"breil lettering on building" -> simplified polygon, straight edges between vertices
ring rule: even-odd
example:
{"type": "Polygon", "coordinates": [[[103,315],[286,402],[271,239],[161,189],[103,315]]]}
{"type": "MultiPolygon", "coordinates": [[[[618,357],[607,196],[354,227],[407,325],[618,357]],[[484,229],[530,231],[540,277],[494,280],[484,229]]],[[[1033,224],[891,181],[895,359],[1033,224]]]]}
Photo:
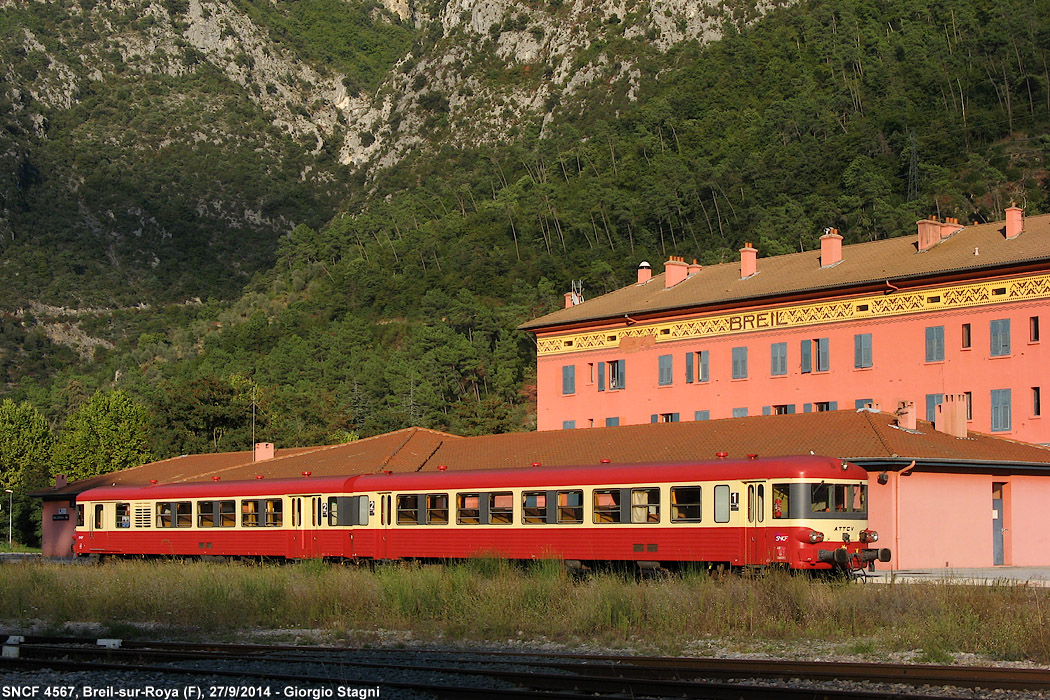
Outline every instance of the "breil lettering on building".
{"type": "Polygon", "coordinates": [[[1041,394],[1050,381],[1050,354],[1039,336],[1050,312],[1050,215],[1025,217],[1020,207],[1009,207],[1004,221],[964,226],[955,219],[918,221],[916,234],[848,246],[833,228],[821,237],[819,250],[765,258],[749,242],[740,250],[740,262],[703,266],[674,256],[665,262],[663,275],[654,275],[649,263],[640,264],[636,283],[585,302],[577,292],[567,296],[565,308],[520,326],[537,337],[538,426],[540,430],[852,409],[874,402],[889,407],[912,401],[924,419],[934,420],[946,396],[963,397],[967,428],[1030,442],[1050,443],[1050,426],[1042,418],[1041,394]]]}

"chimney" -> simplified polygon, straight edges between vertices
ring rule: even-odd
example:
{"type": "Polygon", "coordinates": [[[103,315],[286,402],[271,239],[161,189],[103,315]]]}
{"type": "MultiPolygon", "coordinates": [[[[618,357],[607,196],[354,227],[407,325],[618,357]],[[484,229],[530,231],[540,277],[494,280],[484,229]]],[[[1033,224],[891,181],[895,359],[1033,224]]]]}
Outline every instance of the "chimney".
{"type": "Polygon", "coordinates": [[[842,261],[842,237],[835,228],[829,228],[824,235],[820,238],[821,250],[820,262],[822,268],[828,268],[842,261]]]}
{"type": "Polygon", "coordinates": [[[671,256],[665,263],[665,288],[673,287],[686,279],[688,275],[688,267],[683,258],[676,256],[671,256]]]}
{"type": "Polygon", "coordinates": [[[695,257],[692,262],[688,267],[688,276],[690,277],[700,272],[703,266],[696,261],[695,257]]]}
{"type": "Polygon", "coordinates": [[[942,403],[936,407],[934,425],[935,429],[958,438],[967,438],[966,411],[966,401],[965,394],[946,394],[942,403]]]}
{"type": "Polygon", "coordinates": [[[899,401],[898,408],[895,412],[897,416],[897,425],[901,428],[909,430],[915,430],[917,417],[914,401],[899,401]]]}
{"type": "Polygon", "coordinates": [[[940,238],[943,240],[960,231],[963,227],[959,225],[958,219],[954,218],[946,218],[944,222],[940,224],[940,238]]]}
{"type": "Polygon", "coordinates": [[[254,460],[255,462],[267,460],[273,458],[275,453],[273,443],[256,443],[254,453],[254,460]]]}
{"type": "Polygon", "coordinates": [[[578,294],[575,292],[567,292],[564,296],[565,300],[564,304],[564,308],[570,308],[580,303],[581,301],[578,294]]]}
{"type": "Polygon", "coordinates": [[[55,488],[61,488],[67,486],[68,482],[67,476],[64,474],[57,474],[55,477],[55,488]]]}
{"type": "Polygon", "coordinates": [[[757,249],[753,248],[750,242],[746,242],[744,248],[740,249],[741,259],[740,265],[741,271],[741,279],[745,279],[757,273],[757,249]]]}
{"type": "Polygon", "coordinates": [[[931,218],[917,222],[918,236],[918,250],[922,252],[927,250],[933,246],[941,240],[940,225],[935,216],[931,218]]]}
{"type": "Polygon", "coordinates": [[[637,284],[643,284],[649,281],[652,277],[652,269],[650,264],[646,261],[642,261],[637,268],[637,284]]]}
{"type": "Polygon", "coordinates": [[[1011,240],[1018,237],[1023,232],[1023,209],[1014,204],[1005,210],[1006,216],[1006,239],[1011,240]]]}

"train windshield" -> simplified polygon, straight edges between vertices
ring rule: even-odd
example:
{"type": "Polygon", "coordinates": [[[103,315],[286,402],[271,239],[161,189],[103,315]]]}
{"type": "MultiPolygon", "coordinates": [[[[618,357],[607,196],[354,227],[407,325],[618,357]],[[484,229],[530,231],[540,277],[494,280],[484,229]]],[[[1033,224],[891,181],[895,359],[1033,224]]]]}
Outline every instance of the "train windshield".
{"type": "Polygon", "coordinates": [[[819,482],[820,483],[786,483],[773,485],[773,518],[778,519],[802,519],[813,518],[836,519],[863,519],[867,517],[867,485],[862,483],[847,484],[819,482]]]}

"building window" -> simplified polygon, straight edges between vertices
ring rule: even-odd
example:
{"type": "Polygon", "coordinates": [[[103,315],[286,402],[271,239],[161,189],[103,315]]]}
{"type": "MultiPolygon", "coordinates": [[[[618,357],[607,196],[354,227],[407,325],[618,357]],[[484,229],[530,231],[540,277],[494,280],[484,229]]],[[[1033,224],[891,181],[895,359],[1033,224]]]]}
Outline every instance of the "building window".
{"type": "Polygon", "coordinates": [[[658,359],[658,384],[661,386],[670,386],[673,382],[673,355],[661,355],[658,359]]]}
{"type": "Polygon", "coordinates": [[[1040,387],[1032,387],[1032,416],[1037,417],[1041,415],[1041,392],[1040,387]]]}
{"type": "Polygon", "coordinates": [[[661,414],[651,414],[651,423],[660,423],[679,422],[680,418],[680,413],[663,413],[661,414]]]}
{"type": "Polygon", "coordinates": [[[771,375],[776,376],[787,375],[787,343],[775,343],[771,344],[771,375]]]}
{"type": "Polygon", "coordinates": [[[576,425],[575,420],[564,420],[562,427],[564,429],[575,429],[576,425]]]}
{"type": "Polygon", "coordinates": [[[872,335],[869,333],[855,335],[855,368],[869,368],[873,366],[872,347],[872,335]]]}
{"type": "Polygon", "coordinates": [[[794,404],[785,404],[781,405],[763,406],[763,415],[788,415],[796,413],[794,404]]]}
{"type": "Polygon", "coordinates": [[[809,373],[813,371],[824,372],[829,370],[830,363],[829,356],[829,338],[820,338],[818,339],[809,339],[801,341],[801,371],[804,373],[809,373]]]}
{"type": "Polygon", "coordinates": [[[703,421],[710,420],[710,410],[697,410],[694,414],[694,420],[699,421],[703,421]]]}
{"type": "Polygon", "coordinates": [[[562,367],[562,395],[575,394],[575,365],[566,365],[562,367]]]}
{"type": "Polygon", "coordinates": [[[606,379],[608,379],[608,389],[612,390],[625,389],[625,360],[621,359],[607,362],[602,362],[598,364],[598,391],[606,391],[606,379]]]}
{"type": "Polygon", "coordinates": [[[1002,319],[990,321],[990,352],[991,356],[1009,356],[1011,351],[1010,344],[1010,319],[1002,319]]]}
{"type": "Polygon", "coordinates": [[[746,417],[748,414],[748,410],[745,406],[741,408],[732,408],[732,417],[735,418],[746,417]]]}
{"type": "Polygon", "coordinates": [[[1030,342],[1035,343],[1039,342],[1039,316],[1032,316],[1029,323],[1030,331],[1030,342]]]}
{"type": "Polygon", "coordinates": [[[944,395],[942,394],[926,394],[926,420],[932,423],[935,419],[936,413],[936,406],[942,404],[944,395]]]}
{"type": "Polygon", "coordinates": [[[620,421],[619,417],[607,417],[605,420],[605,427],[617,427],[620,425],[620,421]]]}
{"type": "Polygon", "coordinates": [[[870,404],[874,403],[873,399],[869,398],[863,399],[855,399],[855,409],[859,410],[866,408],[870,404]]]}
{"type": "Polygon", "coordinates": [[[970,349],[972,344],[971,339],[971,324],[967,323],[962,324],[961,347],[964,349],[970,349]]]}
{"type": "Polygon", "coordinates": [[[815,412],[826,412],[838,410],[836,401],[822,401],[820,402],[808,403],[804,404],[804,413],[815,412]]]}
{"type": "Polygon", "coordinates": [[[972,420],[972,392],[964,392],[966,407],[966,417],[967,421],[972,420]]]}
{"type": "Polygon", "coordinates": [[[732,379],[740,379],[747,378],[748,373],[747,364],[747,346],[743,347],[736,347],[732,348],[732,379]]]}
{"type": "Polygon", "coordinates": [[[1011,389],[991,390],[991,431],[996,432],[1005,432],[1011,430],[1011,389]]]}
{"type": "Polygon", "coordinates": [[[703,382],[709,382],[709,351],[701,351],[696,353],[697,363],[697,381],[702,383],[703,382]]]}
{"type": "Polygon", "coordinates": [[[927,327],[925,330],[925,362],[939,362],[944,361],[944,326],[937,326],[935,327],[927,327]]]}

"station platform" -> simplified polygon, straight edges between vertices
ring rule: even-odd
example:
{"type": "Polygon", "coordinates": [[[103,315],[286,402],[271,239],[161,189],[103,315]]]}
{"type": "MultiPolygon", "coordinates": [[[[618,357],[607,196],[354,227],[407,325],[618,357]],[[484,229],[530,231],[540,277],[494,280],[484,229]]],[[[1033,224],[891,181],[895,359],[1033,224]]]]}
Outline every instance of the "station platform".
{"type": "Polygon", "coordinates": [[[948,568],[893,570],[880,570],[866,573],[862,580],[869,583],[904,583],[927,582],[969,585],[1025,585],[1037,587],[1050,587],[1050,567],[1022,567],[1000,566],[979,568],[948,568]]]}

